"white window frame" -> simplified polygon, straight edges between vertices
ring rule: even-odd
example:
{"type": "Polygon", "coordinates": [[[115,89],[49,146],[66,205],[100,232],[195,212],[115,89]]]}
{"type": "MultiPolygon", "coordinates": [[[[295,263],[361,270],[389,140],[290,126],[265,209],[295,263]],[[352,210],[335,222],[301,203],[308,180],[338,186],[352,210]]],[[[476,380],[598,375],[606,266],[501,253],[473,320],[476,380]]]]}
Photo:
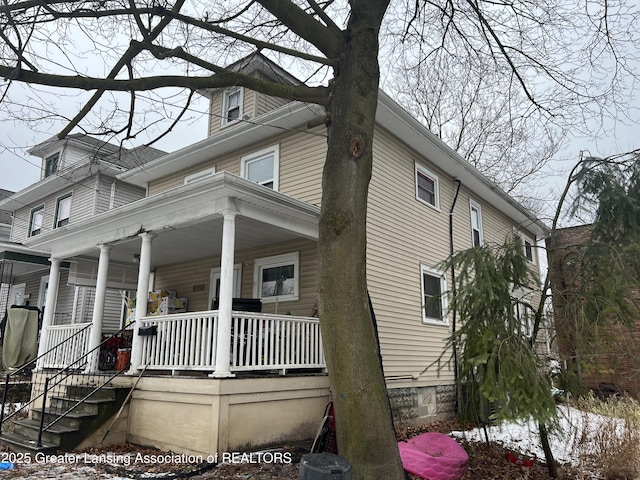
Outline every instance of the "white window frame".
{"type": "Polygon", "coordinates": [[[215,166],[202,170],[186,176],[184,178],[183,184],[185,185],[200,181],[213,176],[216,172],[215,166]]]}
{"type": "Polygon", "coordinates": [[[285,301],[297,301],[299,298],[299,286],[300,272],[299,251],[290,253],[256,259],[254,263],[254,277],[253,294],[254,298],[261,298],[263,303],[271,303],[285,301]],[[289,265],[294,265],[293,292],[290,294],[274,296],[262,296],[263,287],[262,282],[262,274],[265,269],[279,267],[289,265]]]}
{"type": "Polygon", "coordinates": [[[61,196],[56,199],[56,206],[54,223],[53,228],[58,228],[63,226],[69,224],[71,213],[72,192],[68,193],[68,194],[61,196]],[[69,199],[69,209],[67,217],[60,219],[60,206],[62,201],[69,199]],[[64,225],[59,225],[61,220],[68,220],[64,225]]]}
{"type": "Polygon", "coordinates": [[[242,87],[235,87],[224,90],[223,95],[222,102],[222,106],[221,125],[222,127],[236,123],[241,120],[243,112],[243,101],[244,93],[242,87]],[[238,104],[239,113],[238,114],[238,118],[230,120],[228,118],[230,109],[229,106],[229,99],[234,93],[238,93],[239,97],[238,104]]]}
{"type": "Polygon", "coordinates": [[[420,298],[422,322],[424,324],[447,326],[449,325],[448,312],[448,303],[446,294],[447,290],[446,272],[421,264],[420,267],[420,284],[421,296],[420,298]],[[429,317],[427,316],[425,306],[424,274],[426,274],[440,279],[440,295],[441,311],[442,315],[441,318],[429,317]]]}
{"type": "Polygon", "coordinates": [[[273,183],[273,191],[278,191],[279,187],[279,144],[277,144],[241,157],[241,176],[246,179],[251,180],[248,176],[248,166],[252,163],[263,159],[269,156],[273,156],[273,178],[268,182],[254,182],[264,186],[267,183],[273,183]]]}
{"type": "Polygon", "coordinates": [[[43,226],[44,222],[44,205],[41,205],[30,210],[30,215],[28,237],[35,236],[42,233],[43,226]],[[34,231],[34,217],[37,212],[41,212],[41,219],[39,227],[37,233],[33,233],[34,231]]]}
{"type": "Polygon", "coordinates": [[[484,245],[483,226],[482,209],[480,204],[474,200],[470,198],[469,202],[470,204],[470,211],[471,241],[473,247],[480,246],[484,245]],[[478,231],[479,241],[479,245],[475,245],[475,240],[474,231],[476,230],[478,231]],[[477,218],[478,222],[477,229],[474,226],[474,209],[477,213],[477,218]]]}
{"type": "Polygon", "coordinates": [[[440,206],[439,179],[438,175],[421,165],[416,162],[415,165],[415,189],[416,199],[422,203],[440,212],[440,206]],[[424,176],[433,181],[434,185],[434,203],[430,203],[430,202],[420,197],[419,185],[418,180],[420,174],[424,176]]]}
{"type": "Polygon", "coordinates": [[[537,265],[537,249],[535,241],[528,235],[520,231],[516,231],[515,235],[521,243],[523,249],[523,253],[528,262],[532,263],[537,265]],[[531,259],[528,258],[527,253],[527,242],[531,247],[531,259]]]}

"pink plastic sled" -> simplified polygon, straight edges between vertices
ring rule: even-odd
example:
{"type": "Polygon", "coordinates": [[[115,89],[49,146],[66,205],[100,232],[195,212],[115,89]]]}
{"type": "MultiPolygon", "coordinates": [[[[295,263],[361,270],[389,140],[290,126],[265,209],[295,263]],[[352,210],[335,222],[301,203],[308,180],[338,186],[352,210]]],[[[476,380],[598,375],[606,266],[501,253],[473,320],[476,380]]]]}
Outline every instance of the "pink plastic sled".
{"type": "Polygon", "coordinates": [[[434,480],[459,480],[468,468],[468,454],[456,441],[447,435],[433,432],[428,432],[412,438],[405,442],[399,442],[400,455],[406,471],[423,479],[434,480]]]}

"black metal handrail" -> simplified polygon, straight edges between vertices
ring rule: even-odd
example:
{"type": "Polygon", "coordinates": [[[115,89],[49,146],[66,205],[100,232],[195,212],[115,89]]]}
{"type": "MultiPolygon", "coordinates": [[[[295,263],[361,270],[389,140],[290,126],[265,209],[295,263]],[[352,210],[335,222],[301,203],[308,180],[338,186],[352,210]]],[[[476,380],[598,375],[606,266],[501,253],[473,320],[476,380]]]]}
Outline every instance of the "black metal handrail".
{"type": "MultiPolygon", "coordinates": [[[[44,419],[47,399],[47,395],[71,376],[80,372],[89,364],[88,359],[94,354],[97,356],[100,349],[114,338],[121,337],[123,332],[130,328],[131,324],[104,339],[94,348],[86,352],[69,364],[52,375],[45,377],[44,387],[42,392],[34,397],[27,403],[23,405],[4,419],[4,421],[8,420],[19,412],[34,404],[34,402],[42,398],[42,411],[37,446],[41,446],[42,433],[59,421],[78,405],[87,399],[83,399],[69,410],[62,413],[52,422],[45,426],[44,419]]],[[[111,377],[95,390],[102,388],[116,376],[122,373],[128,367],[128,363],[124,368],[119,370],[111,377]]],[[[104,377],[104,374],[88,373],[87,377],[104,377]]],[[[63,344],[65,342],[60,342],[55,348],[63,344]]],[[[74,386],[65,384],[64,386],[74,386]]]]}
{"type": "Polygon", "coordinates": [[[14,416],[17,412],[22,410],[32,402],[29,402],[5,418],[5,410],[8,391],[9,387],[10,379],[20,374],[21,374],[37,365],[39,361],[52,352],[60,348],[67,343],[71,341],[93,325],[90,323],[58,344],[54,346],[30,362],[27,357],[27,362],[21,367],[14,371],[6,373],[5,378],[5,382],[2,403],[2,407],[0,410],[0,432],[1,434],[3,422],[14,416]]]}
{"type": "MultiPolygon", "coordinates": [[[[73,362],[53,375],[45,378],[45,385],[42,393],[32,400],[42,398],[42,408],[37,443],[38,448],[42,446],[42,434],[59,421],[98,390],[102,388],[114,378],[122,373],[128,367],[129,363],[97,387],[88,395],[84,397],[77,402],[69,409],[59,415],[50,423],[44,426],[44,419],[46,411],[47,396],[49,391],[60,385],[68,378],[87,366],[89,362],[90,357],[97,354],[103,346],[114,338],[121,336],[124,331],[130,329],[132,323],[122,328],[117,332],[106,338],[102,342],[92,349],[86,352],[73,362]],[[53,381],[58,377],[57,381],[53,381]]],[[[99,376],[94,373],[89,373],[88,376],[99,376]]],[[[64,387],[73,386],[65,383],[64,387]]]]}

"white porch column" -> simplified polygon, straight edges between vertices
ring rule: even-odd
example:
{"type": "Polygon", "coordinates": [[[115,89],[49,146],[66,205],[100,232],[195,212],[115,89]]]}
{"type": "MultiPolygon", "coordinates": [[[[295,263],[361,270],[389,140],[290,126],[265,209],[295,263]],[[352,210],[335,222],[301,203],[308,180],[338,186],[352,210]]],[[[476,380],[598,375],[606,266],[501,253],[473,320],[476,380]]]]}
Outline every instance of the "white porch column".
{"type": "MultiPolygon", "coordinates": [[[[88,349],[91,351],[97,348],[101,344],[104,310],[108,270],[109,266],[109,253],[112,247],[108,245],[99,245],[100,252],[97,275],[95,295],[91,330],[88,349]]],[[[95,350],[88,358],[87,372],[95,372],[98,368],[99,350],[95,350]]]]}
{"type": "MultiPolygon", "coordinates": [[[[53,325],[54,316],[59,287],[60,269],[61,259],[51,257],[49,260],[51,263],[47,293],[41,330],[37,356],[40,357],[47,351],[47,344],[48,328],[53,325]]],[[[37,365],[38,370],[41,365],[37,365]]]]}
{"type": "Polygon", "coordinates": [[[235,244],[235,211],[224,211],[224,218],[222,240],[221,270],[220,277],[219,312],[217,334],[215,371],[212,376],[217,378],[234,376],[230,371],[230,358],[231,336],[233,283],[234,254],[235,244]]]}
{"type": "Polygon", "coordinates": [[[151,271],[151,252],[152,240],[155,235],[148,233],[141,233],[140,236],[142,240],[139,263],[139,271],[137,284],[136,299],[135,322],[133,325],[132,347],[130,369],[128,373],[133,374],[137,372],[142,362],[142,340],[138,334],[140,324],[139,320],[147,315],[147,304],[149,288],[149,279],[151,271]]]}

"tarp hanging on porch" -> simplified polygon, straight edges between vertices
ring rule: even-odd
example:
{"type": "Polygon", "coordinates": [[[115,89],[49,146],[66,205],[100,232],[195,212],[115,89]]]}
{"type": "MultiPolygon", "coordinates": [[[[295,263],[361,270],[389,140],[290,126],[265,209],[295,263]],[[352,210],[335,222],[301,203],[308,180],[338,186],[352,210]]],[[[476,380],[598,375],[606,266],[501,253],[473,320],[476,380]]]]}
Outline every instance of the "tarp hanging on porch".
{"type": "Polygon", "coordinates": [[[7,321],[4,332],[3,341],[2,357],[4,368],[9,369],[16,369],[35,359],[37,355],[38,346],[39,310],[34,308],[11,307],[7,314],[7,321]]]}

